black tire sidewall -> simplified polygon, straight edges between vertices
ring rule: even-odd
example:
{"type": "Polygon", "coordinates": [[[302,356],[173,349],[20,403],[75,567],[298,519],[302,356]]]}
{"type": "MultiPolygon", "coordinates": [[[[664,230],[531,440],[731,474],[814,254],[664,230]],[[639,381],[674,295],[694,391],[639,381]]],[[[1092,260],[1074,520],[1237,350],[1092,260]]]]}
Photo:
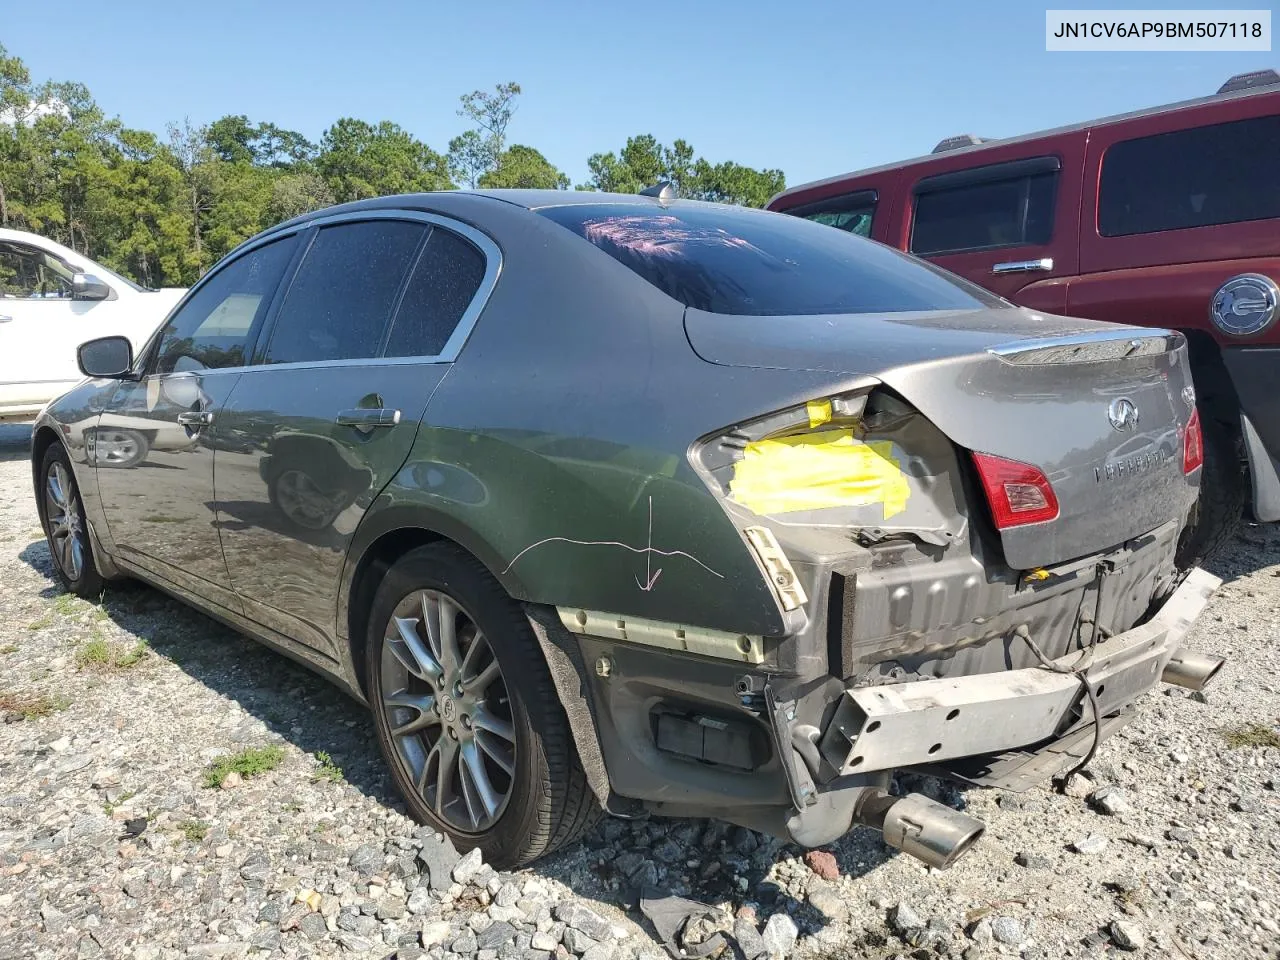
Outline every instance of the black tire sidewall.
{"type": "Polygon", "coordinates": [[[529,838],[539,835],[548,810],[550,773],[539,730],[546,712],[529,708],[531,690],[524,681],[530,670],[547,670],[522,611],[473,559],[450,545],[434,544],[408,552],[388,572],[375,595],[368,627],[366,669],[368,697],[373,712],[378,742],[398,788],[415,819],[450,835],[459,849],[481,848],[485,860],[500,868],[525,863],[542,851],[529,849],[529,838]],[[438,818],[417,791],[391,740],[387,718],[381,706],[381,659],[386,628],[395,607],[407,594],[420,589],[438,590],[453,598],[486,636],[500,664],[509,695],[517,750],[513,791],[499,820],[488,831],[467,834],[438,818]]]}
{"type": "Polygon", "coordinates": [[[1216,419],[1208,409],[1199,407],[1205,460],[1200,471],[1199,499],[1190,524],[1183,532],[1177,551],[1177,564],[1180,569],[1186,569],[1216,554],[1234,535],[1242,520],[1247,498],[1246,477],[1240,463],[1238,436],[1227,425],[1216,419]]]}
{"type": "Polygon", "coordinates": [[[40,484],[37,494],[37,506],[56,578],[66,590],[83,598],[96,600],[105,586],[105,581],[97,569],[88,531],[88,521],[80,492],[78,479],[66,452],[60,443],[55,442],[48,447],[41,461],[40,484]],[[67,495],[73,500],[80,515],[82,528],[79,535],[84,556],[84,561],[80,577],[73,580],[63,569],[54,550],[45,496],[49,473],[54,463],[61,463],[70,479],[71,488],[67,495]]]}

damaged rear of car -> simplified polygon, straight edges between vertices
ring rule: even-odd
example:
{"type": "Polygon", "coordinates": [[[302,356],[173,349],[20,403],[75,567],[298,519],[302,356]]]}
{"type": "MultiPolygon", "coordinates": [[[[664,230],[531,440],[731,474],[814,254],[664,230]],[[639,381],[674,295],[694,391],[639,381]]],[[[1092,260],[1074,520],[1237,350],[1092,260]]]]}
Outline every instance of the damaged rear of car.
{"type": "MultiPolygon", "coordinates": [[[[585,758],[600,750],[612,809],[625,809],[627,796],[665,814],[721,817],[811,846],[830,842],[858,824],[881,829],[888,844],[945,867],[982,835],[982,823],[918,795],[890,795],[893,772],[909,768],[1016,791],[1080,764],[1125,721],[1135,699],[1161,680],[1195,688],[1206,684],[1222,662],[1183,649],[1181,641],[1219,583],[1205,571],[1177,572],[1173,553],[1197,492],[1203,453],[1184,339],[1175,332],[1071,320],[1016,308],[932,267],[857,237],[763,214],[677,201],[663,204],[570,203],[537,211],[601,249],[682,307],[682,334],[695,361],[665,388],[708,416],[739,403],[742,413],[687,438],[686,463],[737,534],[757,576],[767,587],[773,622],[752,631],[747,618],[717,615],[710,597],[701,618],[663,609],[653,572],[655,496],[650,495],[645,574],[635,577],[648,614],[558,602],[559,624],[575,638],[556,672],[555,640],[542,633],[566,708],[583,693],[593,715],[574,729],[585,758]]],[[[705,576],[729,566],[710,538],[701,549],[658,551],[672,567],[681,552],[707,592],[720,588],[705,576]]]]}

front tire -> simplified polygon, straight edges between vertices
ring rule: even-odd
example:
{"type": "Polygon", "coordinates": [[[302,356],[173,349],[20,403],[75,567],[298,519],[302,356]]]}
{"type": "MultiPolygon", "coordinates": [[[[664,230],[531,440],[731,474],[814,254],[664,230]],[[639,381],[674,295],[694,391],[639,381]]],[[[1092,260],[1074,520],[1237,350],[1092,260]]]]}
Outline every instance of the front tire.
{"type": "Polygon", "coordinates": [[[106,581],[97,568],[90,543],[83,505],[69,458],[60,443],[54,442],[46,450],[42,459],[40,476],[42,480],[38,505],[56,576],[66,590],[83,598],[96,601],[102,594],[106,581]]]}
{"type": "Polygon", "coordinates": [[[1204,461],[1201,471],[1199,497],[1180,539],[1175,561],[1179,570],[1188,569],[1217,554],[1236,533],[1241,523],[1248,495],[1247,480],[1241,461],[1239,437],[1229,424],[1214,418],[1209,408],[1201,404],[1199,408],[1204,448],[1204,461]]]}
{"type": "Polygon", "coordinates": [[[476,559],[452,544],[434,543],[409,552],[391,567],[376,592],[370,619],[367,652],[368,691],[381,750],[414,817],[449,835],[460,849],[481,848],[485,859],[500,869],[524,865],[575,840],[594,820],[597,808],[573,746],[571,733],[544,659],[524,613],[476,559]]]}

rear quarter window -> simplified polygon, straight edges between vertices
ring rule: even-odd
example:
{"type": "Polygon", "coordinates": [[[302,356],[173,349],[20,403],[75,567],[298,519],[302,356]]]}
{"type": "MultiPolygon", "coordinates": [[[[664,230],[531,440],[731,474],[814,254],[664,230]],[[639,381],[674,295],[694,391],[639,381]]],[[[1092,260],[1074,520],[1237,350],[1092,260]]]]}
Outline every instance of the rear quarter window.
{"type": "Polygon", "coordinates": [[[1031,160],[941,175],[923,180],[916,187],[910,249],[915,254],[934,255],[1049,243],[1052,237],[1054,212],[1059,174],[1056,169],[1035,169],[1053,164],[1055,158],[1036,158],[1031,160]],[[1000,175],[1006,168],[1012,175],[1000,175]]]}
{"type": "Polygon", "coordinates": [[[1098,229],[1102,236],[1115,237],[1280,217],[1280,116],[1267,116],[1186,129],[1114,143],[1104,154],[1099,190],[1098,229]]]}
{"type": "Polygon", "coordinates": [[[683,200],[666,206],[635,204],[585,204],[543,208],[536,211],[584,238],[683,305],[708,312],[736,315],[788,315],[959,310],[1004,305],[1003,301],[950,274],[877,243],[794,216],[683,200]]]}

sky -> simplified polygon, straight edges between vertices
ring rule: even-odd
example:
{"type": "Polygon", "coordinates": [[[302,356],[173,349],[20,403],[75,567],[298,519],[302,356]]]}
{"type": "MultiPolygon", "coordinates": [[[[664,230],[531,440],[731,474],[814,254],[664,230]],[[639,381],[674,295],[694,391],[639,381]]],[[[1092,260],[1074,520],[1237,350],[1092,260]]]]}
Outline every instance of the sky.
{"type": "MultiPolygon", "coordinates": [[[[1212,93],[1231,74],[1280,65],[1279,53],[1049,53],[1044,50],[1046,4],[990,0],[950,3],[683,0],[680,4],[561,0],[443,4],[426,0],[221,0],[200,4],[124,0],[60,3],[11,3],[0,18],[0,42],[26,62],[34,78],[85,82],[101,107],[128,125],[163,132],[166,123],[187,118],[199,125],[232,113],[299,131],[315,141],[338,116],[394,121],[440,152],[468,124],[456,114],[460,94],[512,80],[524,88],[507,140],[536,147],[578,184],[587,178],[590,154],[621,149],[628,136],[651,132],[664,144],[683,137],[705,158],[783,170],[789,185],[926,153],[943,137],[964,132],[999,138],[1212,93]]],[[[1264,8],[1263,2],[1244,0],[1230,6],[1264,8]]],[[[1214,6],[1161,2],[1161,8],[1214,6]]]]}

